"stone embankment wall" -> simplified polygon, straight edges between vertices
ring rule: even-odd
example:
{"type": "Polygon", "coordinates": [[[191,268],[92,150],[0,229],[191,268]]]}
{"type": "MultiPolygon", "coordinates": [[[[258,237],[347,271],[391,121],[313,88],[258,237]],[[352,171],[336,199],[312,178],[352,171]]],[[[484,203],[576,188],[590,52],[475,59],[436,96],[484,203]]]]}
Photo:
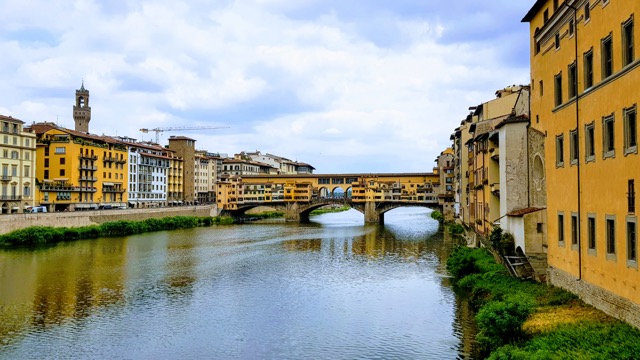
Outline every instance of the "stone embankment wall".
{"type": "Polygon", "coordinates": [[[106,222],[124,220],[144,220],[150,218],[160,218],[178,216],[218,216],[218,211],[217,206],[190,206],[159,208],[118,210],[113,209],[109,210],[82,211],[72,212],[38,213],[13,214],[0,216],[0,234],[8,233],[15,230],[32,226],[71,227],[76,227],[100,224],[106,222]]]}
{"type": "Polygon", "coordinates": [[[550,266],[548,270],[549,282],[553,285],[563,288],[577,295],[586,303],[593,306],[611,316],[624,321],[640,329],[640,305],[634,303],[599,287],[584,281],[578,280],[573,276],[565,272],[550,266]]]}

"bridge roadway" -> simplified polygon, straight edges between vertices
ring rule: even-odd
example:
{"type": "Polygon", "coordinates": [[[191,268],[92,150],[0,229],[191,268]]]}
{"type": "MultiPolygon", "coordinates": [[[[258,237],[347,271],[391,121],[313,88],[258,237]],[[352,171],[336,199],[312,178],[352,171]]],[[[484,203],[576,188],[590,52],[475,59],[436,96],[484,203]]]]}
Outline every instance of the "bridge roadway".
{"type": "Polygon", "coordinates": [[[327,174],[240,176],[224,176],[218,183],[218,207],[226,214],[236,217],[242,217],[247,210],[260,206],[265,206],[284,212],[287,221],[308,221],[310,212],[323,206],[335,204],[347,205],[364,214],[366,223],[383,223],[385,212],[404,206],[419,206],[442,210],[443,193],[440,184],[440,175],[436,173],[410,174],[327,174]]]}

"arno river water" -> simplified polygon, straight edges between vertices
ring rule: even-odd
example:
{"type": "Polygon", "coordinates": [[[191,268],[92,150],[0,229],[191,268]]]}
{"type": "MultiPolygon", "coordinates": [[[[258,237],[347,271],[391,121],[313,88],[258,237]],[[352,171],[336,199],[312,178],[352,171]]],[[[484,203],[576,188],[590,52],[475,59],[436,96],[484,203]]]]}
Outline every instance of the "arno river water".
{"type": "Polygon", "coordinates": [[[146,234],[127,237],[70,242],[43,249],[0,251],[0,359],[62,358],[129,359],[454,359],[469,358],[471,330],[467,330],[470,319],[465,303],[457,298],[447,277],[444,262],[452,246],[451,240],[445,239],[425,208],[401,208],[387,213],[385,226],[364,224],[362,215],[353,210],[313,217],[311,224],[291,224],[277,221],[146,234]]]}

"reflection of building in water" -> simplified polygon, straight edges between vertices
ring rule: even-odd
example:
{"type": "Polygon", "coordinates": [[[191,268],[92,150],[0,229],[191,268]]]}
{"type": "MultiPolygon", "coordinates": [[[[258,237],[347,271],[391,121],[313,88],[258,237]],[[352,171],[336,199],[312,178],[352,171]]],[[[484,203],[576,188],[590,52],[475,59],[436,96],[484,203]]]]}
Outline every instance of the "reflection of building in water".
{"type": "Polygon", "coordinates": [[[174,295],[180,299],[186,293],[193,294],[193,286],[197,279],[196,273],[195,269],[197,265],[196,248],[197,244],[183,232],[182,236],[168,236],[166,267],[166,277],[164,283],[168,296],[174,295]]]}
{"type": "Polygon", "coordinates": [[[3,277],[0,282],[0,306],[0,319],[0,339],[13,332],[19,333],[22,329],[30,325],[45,327],[73,318],[81,318],[89,315],[94,308],[116,303],[123,299],[123,290],[124,272],[126,261],[126,242],[113,239],[100,239],[86,242],[75,242],[72,247],[61,246],[47,250],[46,260],[30,263],[23,258],[30,253],[5,253],[0,270],[3,277]]]}
{"type": "Polygon", "coordinates": [[[306,239],[304,240],[289,240],[282,243],[285,249],[292,251],[320,251],[322,246],[322,239],[306,239]]]}

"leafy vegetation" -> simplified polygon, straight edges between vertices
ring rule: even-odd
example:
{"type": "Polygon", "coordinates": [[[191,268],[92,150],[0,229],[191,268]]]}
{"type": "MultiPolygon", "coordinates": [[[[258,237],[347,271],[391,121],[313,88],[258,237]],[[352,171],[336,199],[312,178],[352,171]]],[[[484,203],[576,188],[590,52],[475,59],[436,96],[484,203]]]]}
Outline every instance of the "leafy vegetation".
{"type": "Polygon", "coordinates": [[[263,212],[252,214],[245,213],[244,216],[252,218],[262,219],[271,218],[278,218],[283,217],[285,213],[281,211],[267,211],[263,212]]]}
{"type": "Polygon", "coordinates": [[[312,216],[319,215],[327,213],[333,213],[347,211],[351,209],[351,207],[347,206],[341,206],[339,207],[325,207],[314,210],[310,212],[311,217],[312,216]]]}
{"type": "Polygon", "coordinates": [[[449,232],[453,235],[460,235],[464,234],[465,230],[463,226],[461,224],[455,223],[453,223],[448,226],[449,232]]]}
{"type": "Polygon", "coordinates": [[[431,218],[437,221],[442,224],[443,222],[444,224],[444,218],[443,214],[439,211],[437,210],[433,210],[431,214],[431,218]]]}
{"type": "Polygon", "coordinates": [[[191,228],[203,226],[221,225],[233,223],[233,218],[209,217],[177,216],[159,219],[151,218],[141,221],[133,221],[123,220],[88,226],[71,228],[61,227],[49,227],[37,226],[29,227],[11,232],[0,236],[0,246],[4,247],[25,246],[33,246],[58,243],[58,242],[105,237],[123,236],[149,232],[179,229],[191,228]]]}
{"type": "Polygon", "coordinates": [[[640,331],[582,303],[575,295],[561,289],[530,281],[525,281],[510,277],[503,266],[496,263],[492,254],[486,250],[457,247],[447,260],[447,267],[457,287],[469,293],[471,305],[477,310],[476,321],[478,326],[477,343],[477,356],[493,359],[631,359],[636,358],[640,350],[640,331]]]}

